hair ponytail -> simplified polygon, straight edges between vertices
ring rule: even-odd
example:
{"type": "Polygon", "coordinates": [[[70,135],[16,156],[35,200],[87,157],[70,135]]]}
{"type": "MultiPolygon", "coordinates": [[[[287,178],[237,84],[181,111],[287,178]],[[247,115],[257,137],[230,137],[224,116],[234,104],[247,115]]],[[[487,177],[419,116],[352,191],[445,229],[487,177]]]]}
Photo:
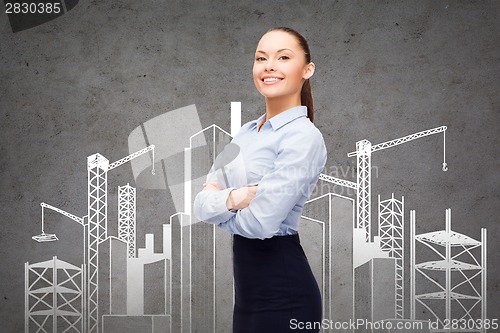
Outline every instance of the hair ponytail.
{"type": "Polygon", "coordinates": [[[311,85],[309,79],[306,79],[302,87],[301,94],[301,104],[307,107],[307,116],[310,120],[310,121],[314,123],[314,114],[313,101],[311,89],[311,85]]]}
{"type": "MultiPolygon", "coordinates": [[[[310,80],[306,79],[302,87],[301,92],[301,105],[306,106],[307,108],[307,116],[311,122],[314,122],[314,115],[313,100],[310,80]]],[[[267,32],[278,30],[286,32],[291,34],[296,37],[299,44],[303,50],[305,54],[305,60],[307,64],[311,62],[311,57],[309,47],[307,42],[305,38],[299,33],[293,29],[286,27],[275,27],[268,30],[267,32]]]]}

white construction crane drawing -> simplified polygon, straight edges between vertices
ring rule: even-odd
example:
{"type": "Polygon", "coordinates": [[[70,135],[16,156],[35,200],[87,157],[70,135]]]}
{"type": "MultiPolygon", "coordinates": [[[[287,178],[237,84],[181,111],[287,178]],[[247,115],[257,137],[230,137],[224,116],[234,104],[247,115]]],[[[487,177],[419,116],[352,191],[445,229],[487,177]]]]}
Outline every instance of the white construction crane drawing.
{"type": "Polygon", "coordinates": [[[442,170],[447,171],[447,165],[445,159],[445,136],[446,126],[441,126],[431,129],[422,131],[393,140],[388,141],[372,146],[372,143],[366,139],[356,142],[356,151],[347,154],[348,157],[357,156],[357,205],[356,203],[357,211],[356,218],[357,224],[357,228],[363,228],[366,232],[366,241],[371,242],[371,156],[372,152],[381,150],[392,147],[420,138],[434,134],[443,133],[444,138],[443,143],[443,161],[442,170]]]}
{"type": "Polygon", "coordinates": [[[357,156],[357,182],[354,182],[334,177],[321,173],[318,179],[334,184],[350,188],[356,190],[357,206],[356,223],[357,228],[364,228],[366,232],[366,241],[371,242],[371,153],[377,151],[392,147],[420,138],[434,134],[443,133],[444,138],[443,143],[443,158],[442,171],[448,170],[445,158],[446,147],[445,142],[445,132],[448,126],[441,126],[432,129],[426,130],[412,134],[396,139],[373,145],[366,139],[356,142],[356,151],[347,154],[348,157],[357,156]]]}

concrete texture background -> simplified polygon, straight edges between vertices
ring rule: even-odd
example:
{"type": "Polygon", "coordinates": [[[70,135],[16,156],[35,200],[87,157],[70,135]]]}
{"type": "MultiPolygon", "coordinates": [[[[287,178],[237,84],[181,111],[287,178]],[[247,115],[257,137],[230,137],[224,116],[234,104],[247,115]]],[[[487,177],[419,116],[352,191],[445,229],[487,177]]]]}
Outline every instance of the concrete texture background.
{"type": "MultiPolygon", "coordinates": [[[[446,148],[447,172],[441,172],[443,135],[436,135],[374,154],[372,161],[379,174],[373,177],[373,201],[377,194],[405,196],[406,209],[417,209],[417,233],[444,229],[445,208],[452,208],[452,228],[479,240],[481,227],[488,227],[488,318],[496,318],[500,312],[499,236],[500,140],[500,103],[498,79],[500,75],[500,1],[338,1],[328,0],[306,1],[83,1],[62,17],[13,34],[4,11],[0,14],[1,39],[0,44],[1,77],[0,86],[0,252],[0,326],[4,332],[22,332],[24,325],[24,263],[50,259],[54,255],[68,262],[79,262],[81,235],[79,226],[54,213],[45,227],[62,239],[56,245],[37,244],[30,237],[40,232],[40,202],[44,201],[80,216],[86,213],[86,156],[99,152],[113,161],[128,155],[127,138],[132,130],[149,119],[179,107],[196,104],[203,127],[216,124],[229,131],[230,101],[242,101],[242,123],[256,118],[264,112],[264,101],[253,85],[251,73],[255,48],[261,35],[272,26],[289,26],[304,34],[309,42],[316,71],[312,83],[316,111],[315,124],[323,134],[329,151],[326,173],[355,181],[355,159],[346,157],[347,153],[355,150],[355,142],[365,138],[378,143],[442,125],[448,126],[446,148]]],[[[161,235],[161,226],[174,211],[167,192],[138,189],[138,247],[143,247],[145,232],[161,235]]],[[[119,179],[133,178],[130,166],[117,168],[109,181],[109,202],[116,202],[119,179]]]]}

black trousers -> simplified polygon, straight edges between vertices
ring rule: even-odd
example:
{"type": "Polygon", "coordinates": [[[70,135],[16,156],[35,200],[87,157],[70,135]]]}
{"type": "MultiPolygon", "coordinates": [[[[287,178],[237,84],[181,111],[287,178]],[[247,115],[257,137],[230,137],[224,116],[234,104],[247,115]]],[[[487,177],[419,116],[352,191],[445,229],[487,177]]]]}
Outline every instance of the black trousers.
{"type": "Polygon", "coordinates": [[[299,235],[276,236],[264,240],[256,239],[250,239],[234,234],[233,243],[234,277],[235,289],[235,302],[233,318],[233,333],[272,333],[295,332],[319,332],[319,329],[298,329],[300,322],[306,327],[308,322],[311,328],[314,322],[320,324],[322,317],[322,304],[320,291],[300,242],[299,235]]]}

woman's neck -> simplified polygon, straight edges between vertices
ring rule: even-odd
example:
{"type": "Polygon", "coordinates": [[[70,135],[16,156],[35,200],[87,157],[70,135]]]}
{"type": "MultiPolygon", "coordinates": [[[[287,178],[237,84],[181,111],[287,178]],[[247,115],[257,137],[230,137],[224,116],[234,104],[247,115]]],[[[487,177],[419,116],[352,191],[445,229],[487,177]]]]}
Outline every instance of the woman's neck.
{"type": "Polygon", "coordinates": [[[300,94],[296,94],[292,96],[282,96],[271,98],[266,98],[266,117],[264,122],[275,116],[280,113],[289,109],[293,107],[301,105],[301,99],[300,94]]]}

